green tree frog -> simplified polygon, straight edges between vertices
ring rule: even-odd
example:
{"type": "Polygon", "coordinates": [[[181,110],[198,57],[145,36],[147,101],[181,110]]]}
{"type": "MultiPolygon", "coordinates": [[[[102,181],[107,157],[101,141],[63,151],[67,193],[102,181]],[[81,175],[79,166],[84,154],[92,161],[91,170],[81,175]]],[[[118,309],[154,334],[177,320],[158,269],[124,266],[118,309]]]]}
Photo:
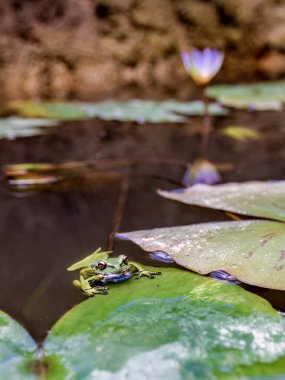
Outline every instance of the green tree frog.
{"type": "Polygon", "coordinates": [[[95,252],[66,269],[70,271],[80,270],[80,275],[79,280],[74,280],[73,285],[78,289],[82,291],[84,295],[91,297],[97,294],[107,294],[108,289],[105,285],[109,283],[115,283],[126,280],[134,276],[138,279],[144,276],[148,277],[149,279],[153,279],[155,274],[160,276],[161,272],[150,272],[146,270],[138,263],[128,260],[127,256],[121,255],[115,258],[111,258],[109,255],[111,251],[102,252],[100,247],[95,252]]]}

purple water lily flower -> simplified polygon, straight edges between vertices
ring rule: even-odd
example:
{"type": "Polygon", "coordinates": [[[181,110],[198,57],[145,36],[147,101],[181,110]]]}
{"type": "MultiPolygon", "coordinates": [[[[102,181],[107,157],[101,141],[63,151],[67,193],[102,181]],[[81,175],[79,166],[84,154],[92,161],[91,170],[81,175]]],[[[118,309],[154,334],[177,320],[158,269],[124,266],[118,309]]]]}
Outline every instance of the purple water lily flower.
{"type": "Polygon", "coordinates": [[[208,83],[217,73],[220,69],[222,65],[224,57],[224,53],[216,49],[205,48],[205,49],[201,51],[197,49],[193,48],[189,53],[185,51],[181,52],[181,56],[184,66],[186,70],[192,77],[195,82],[199,85],[204,85],[208,83]]]}

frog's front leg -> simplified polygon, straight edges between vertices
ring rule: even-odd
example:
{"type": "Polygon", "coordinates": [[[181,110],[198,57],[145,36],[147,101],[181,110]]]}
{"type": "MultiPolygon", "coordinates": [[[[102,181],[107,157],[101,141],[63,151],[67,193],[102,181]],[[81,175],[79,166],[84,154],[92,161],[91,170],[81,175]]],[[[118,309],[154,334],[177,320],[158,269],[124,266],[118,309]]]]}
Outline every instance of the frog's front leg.
{"type": "Polygon", "coordinates": [[[129,261],[130,269],[131,273],[136,276],[136,279],[139,279],[144,276],[150,278],[148,279],[153,279],[155,275],[161,275],[161,272],[153,272],[145,270],[139,263],[131,261],[130,263],[129,261]]]}
{"type": "Polygon", "coordinates": [[[91,297],[95,295],[96,294],[104,294],[104,295],[108,293],[108,289],[106,287],[102,286],[91,286],[90,281],[97,279],[98,276],[94,276],[87,278],[84,275],[80,274],[80,282],[79,280],[75,280],[73,281],[73,285],[78,289],[82,291],[84,295],[91,297]]]}

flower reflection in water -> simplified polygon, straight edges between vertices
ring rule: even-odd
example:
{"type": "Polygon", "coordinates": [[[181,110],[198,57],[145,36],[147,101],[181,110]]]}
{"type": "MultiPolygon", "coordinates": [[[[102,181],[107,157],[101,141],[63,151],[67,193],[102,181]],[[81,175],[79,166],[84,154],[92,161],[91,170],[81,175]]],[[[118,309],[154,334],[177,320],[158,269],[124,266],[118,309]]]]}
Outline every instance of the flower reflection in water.
{"type": "Polygon", "coordinates": [[[182,180],[183,187],[188,187],[192,186],[196,184],[202,184],[213,185],[221,182],[221,177],[219,173],[214,164],[209,161],[205,159],[199,159],[195,160],[193,164],[188,164],[182,180]]]}

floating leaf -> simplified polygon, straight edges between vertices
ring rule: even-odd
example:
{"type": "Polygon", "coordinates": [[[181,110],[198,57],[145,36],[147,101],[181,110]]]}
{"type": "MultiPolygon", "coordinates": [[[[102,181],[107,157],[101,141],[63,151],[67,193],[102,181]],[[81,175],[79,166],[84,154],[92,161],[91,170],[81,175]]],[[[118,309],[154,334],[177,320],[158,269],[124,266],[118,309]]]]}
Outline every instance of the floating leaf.
{"type": "Polygon", "coordinates": [[[12,118],[0,119],[0,138],[6,138],[10,140],[20,137],[29,137],[46,133],[48,131],[48,127],[53,127],[58,125],[58,122],[54,120],[30,119],[23,119],[14,117],[10,117],[12,118]]]}
{"type": "MultiPolygon", "coordinates": [[[[56,323],[44,343],[45,356],[48,366],[47,380],[59,379],[66,380],[71,378],[84,380],[99,379],[109,380],[138,379],[214,379],[246,379],[250,376],[285,373],[285,320],[276,313],[266,301],[236,286],[228,286],[209,278],[199,276],[184,270],[161,268],[162,275],[154,280],[142,279],[138,281],[131,279],[123,283],[112,286],[108,296],[99,296],[88,300],[75,307],[56,323]]],[[[156,268],[146,268],[152,270],[156,268]]]]}
{"type": "Polygon", "coordinates": [[[252,220],[254,221],[246,221],[211,223],[148,230],[125,233],[118,235],[129,239],[140,246],[146,251],[150,252],[159,250],[165,252],[170,256],[180,265],[201,274],[207,274],[217,270],[222,270],[232,275],[242,282],[266,288],[285,290],[285,224],[277,222],[252,220]]]}
{"type": "MultiPolygon", "coordinates": [[[[31,117],[47,118],[61,120],[77,120],[96,117],[107,120],[131,121],[135,121],[139,123],[150,122],[185,122],[187,119],[182,115],[192,116],[203,115],[204,111],[203,104],[201,101],[188,102],[184,103],[175,101],[153,101],[134,100],[126,102],[108,101],[94,103],[66,103],[20,101],[8,103],[4,109],[5,113],[15,113],[22,116],[31,117]]],[[[210,104],[209,108],[209,112],[214,115],[224,115],[228,112],[217,104],[210,104]]]]}
{"type": "Polygon", "coordinates": [[[159,190],[158,194],[166,198],[176,200],[187,204],[194,205],[227,211],[239,214],[266,218],[281,221],[285,221],[285,181],[267,182],[257,182],[234,183],[230,183],[212,186],[204,185],[196,185],[187,189],[180,189],[171,192],[159,190]]]}
{"type": "Polygon", "coordinates": [[[261,135],[259,132],[249,128],[240,126],[231,126],[221,129],[221,133],[225,136],[232,138],[239,141],[253,140],[257,140],[261,139],[261,135]]]}
{"type": "Polygon", "coordinates": [[[0,310],[0,375],[1,379],[26,380],[31,380],[36,379],[39,377],[32,373],[32,362],[35,358],[36,344],[26,331],[16,322],[6,314],[0,310]]]}
{"type": "Polygon", "coordinates": [[[236,108],[265,111],[266,110],[278,110],[282,109],[282,103],[285,103],[285,82],[267,82],[265,83],[259,83],[247,85],[222,85],[212,86],[207,88],[207,95],[211,98],[213,98],[220,102],[222,105],[236,108]]]}

